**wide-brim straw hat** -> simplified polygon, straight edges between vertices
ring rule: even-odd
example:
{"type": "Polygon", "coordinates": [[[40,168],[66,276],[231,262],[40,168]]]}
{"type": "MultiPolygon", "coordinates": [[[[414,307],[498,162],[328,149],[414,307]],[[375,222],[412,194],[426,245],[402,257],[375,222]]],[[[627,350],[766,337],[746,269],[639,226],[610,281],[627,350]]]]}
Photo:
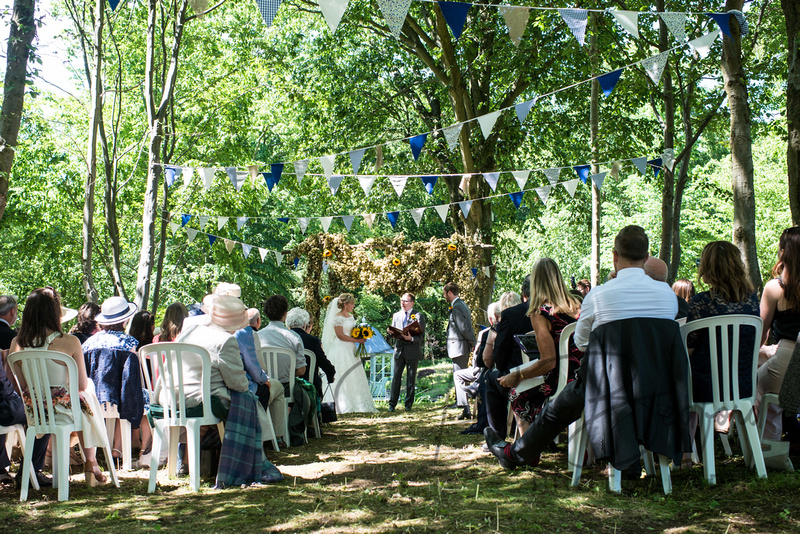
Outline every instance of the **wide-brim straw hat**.
{"type": "Polygon", "coordinates": [[[60,321],[62,324],[71,320],[78,316],[78,310],[61,306],[61,316],[60,321]]]}
{"type": "Polygon", "coordinates": [[[204,312],[208,315],[210,323],[228,332],[234,332],[243,328],[249,324],[249,320],[247,316],[247,308],[238,297],[226,295],[209,295],[204,298],[203,307],[204,312]]]}
{"type": "Polygon", "coordinates": [[[101,312],[95,317],[95,321],[101,325],[112,325],[120,323],[133,316],[138,309],[137,305],[133,303],[129,303],[126,299],[120,296],[116,296],[108,298],[104,301],[101,307],[101,312]]]}
{"type": "Polygon", "coordinates": [[[224,295],[236,297],[241,299],[241,289],[239,285],[232,283],[220,282],[214,290],[214,295],[224,295]]]}

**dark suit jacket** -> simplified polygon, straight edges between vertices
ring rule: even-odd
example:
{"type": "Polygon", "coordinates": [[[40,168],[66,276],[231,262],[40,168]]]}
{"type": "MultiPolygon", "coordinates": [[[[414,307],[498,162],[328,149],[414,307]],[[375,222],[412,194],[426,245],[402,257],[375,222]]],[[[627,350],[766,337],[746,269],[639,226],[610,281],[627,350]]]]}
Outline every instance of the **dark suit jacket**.
{"type": "Polygon", "coordinates": [[[304,348],[312,351],[316,356],[316,363],[313,380],[309,380],[309,369],[310,359],[306,356],[306,370],[302,378],[303,378],[313,383],[319,394],[322,394],[322,381],[319,372],[321,368],[326,375],[328,383],[334,382],[335,368],[325,354],[322,348],[320,339],[306,332],[300,328],[292,328],[291,330],[298,334],[301,338],[304,348]]]}
{"type": "Polygon", "coordinates": [[[585,383],[585,417],[589,439],[597,459],[607,459],[615,468],[623,470],[638,462],[640,455],[639,444],[656,454],[662,454],[679,463],[683,453],[691,451],[691,439],[689,427],[688,359],[677,322],[668,319],[637,318],[614,321],[600,326],[593,331],[578,374],[585,383]]]}
{"type": "MultiPolygon", "coordinates": [[[[424,334],[426,326],[426,320],[423,314],[412,308],[408,314],[415,315],[417,320],[422,328],[423,334],[416,336],[412,336],[412,341],[408,342],[403,339],[397,339],[395,345],[393,354],[395,358],[402,356],[408,361],[417,361],[423,358],[423,348],[424,334]]],[[[403,324],[405,317],[405,313],[402,309],[393,315],[392,326],[401,330],[404,328],[403,324]]]]}
{"type": "Polygon", "coordinates": [[[492,354],[495,365],[502,375],[507,374],[509,369],[522,364],[522,354],[513,335],[520,334],[525,334],[533,330],[530,318],[526,315],[528,310],[528,303],[522,303],[502,311],[501,319],[495,326],[497,333],[492,354]]]}
{"type": "Polygon", "coordinates": [[[449,358],[455,358],[466,355],[469,355],[475,343],[475,337],[472,325],[471,313],[469,309],[462,299],[458,298],[452,302],[447,329],[447,353],[449,358]]]}
{"type": "Polygon", "coordinates": [[[17,335],[17,331],[13,329],[4,322],[0,321],[0,350],[5,350],[9,349],[12,341],[17,335]]]}

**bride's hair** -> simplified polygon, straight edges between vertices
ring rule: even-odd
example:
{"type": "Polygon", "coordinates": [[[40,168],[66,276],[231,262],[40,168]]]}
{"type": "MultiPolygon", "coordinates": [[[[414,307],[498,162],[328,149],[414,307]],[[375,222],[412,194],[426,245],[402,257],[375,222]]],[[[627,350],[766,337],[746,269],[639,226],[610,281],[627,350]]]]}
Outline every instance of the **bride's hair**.
{"type": "Polygon", "coordinates": [[[338,309],[343,310],[346,305],[350,303],[355,301],[355,297],[349,293],[342,293],[338,298],[338,309]]]}

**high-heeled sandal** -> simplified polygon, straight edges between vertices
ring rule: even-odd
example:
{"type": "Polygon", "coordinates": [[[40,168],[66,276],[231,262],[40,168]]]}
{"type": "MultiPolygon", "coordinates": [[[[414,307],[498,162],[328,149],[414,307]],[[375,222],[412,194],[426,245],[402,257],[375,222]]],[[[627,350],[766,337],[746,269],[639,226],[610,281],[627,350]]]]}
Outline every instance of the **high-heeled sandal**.
{"type": "Polygon", "coordinates": [[[100,470],[98,465],[96,463],[94,467],[85,468],[84,473],[87,486],[91,488],[106,484],[108,480],[106,476],[104,476],[100,470]],[[97,469],[97,473],[93,470],[96,468],[97,469]]]}

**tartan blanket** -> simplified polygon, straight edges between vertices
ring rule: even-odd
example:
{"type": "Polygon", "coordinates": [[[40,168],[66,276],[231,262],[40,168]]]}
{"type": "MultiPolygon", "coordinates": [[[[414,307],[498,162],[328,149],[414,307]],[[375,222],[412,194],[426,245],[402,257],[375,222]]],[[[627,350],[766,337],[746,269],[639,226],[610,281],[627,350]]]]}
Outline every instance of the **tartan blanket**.
{"type": "Polygon", "coordinates": [[[216,488],[220,489],[229,486],[239,486],[256,482],[261,482],[262,472],[262,449],[261,432],[257,412],[257,398],[249,391],[241,392],[231,391],[231,400],[222,445],[218,472],[216,482],[216,488]]]}

